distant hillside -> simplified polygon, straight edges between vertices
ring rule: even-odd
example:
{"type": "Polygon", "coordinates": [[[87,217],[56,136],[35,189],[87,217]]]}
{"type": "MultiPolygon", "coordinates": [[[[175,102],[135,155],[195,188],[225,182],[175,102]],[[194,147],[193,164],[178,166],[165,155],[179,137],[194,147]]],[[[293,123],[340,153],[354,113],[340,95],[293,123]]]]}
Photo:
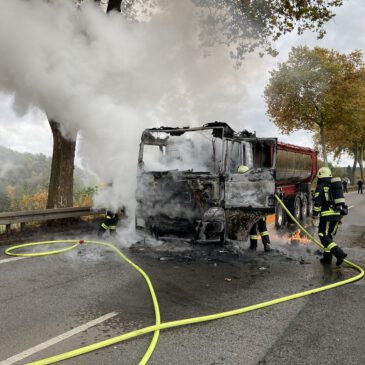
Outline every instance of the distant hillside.
{"type": "MultiPolygon", "coordinates": [[[[0,145],[0,211],[9,210],[10,205],[9,198],[9,191],[15,195],[17,199],[23,195],[27,195],[31,196],[42,191],[47,191],[49,183],[51,164],[51,158],[42,154],[20,153],[4,147],[0,145]]],[[[74,190],[76,194],[92,181],[92,177],[80,168],[76,168],[74,176],[74,190]]]]}
{"type": "Polygon", "coordinates": [[[0,194],[4,192],[7,185],[15,187],[17,192],[24,192],[29,194],[33,194],[43,187],[47,186],[50,175],[51,159],[42,154],[20,153],[4,147],[0,146],[0,194]]]}

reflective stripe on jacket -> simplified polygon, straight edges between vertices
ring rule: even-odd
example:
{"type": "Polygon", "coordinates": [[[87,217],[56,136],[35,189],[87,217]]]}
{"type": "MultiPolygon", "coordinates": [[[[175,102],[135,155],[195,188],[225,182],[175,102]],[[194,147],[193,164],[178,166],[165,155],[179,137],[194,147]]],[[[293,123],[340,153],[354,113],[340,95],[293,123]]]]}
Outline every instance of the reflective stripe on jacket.
{"type": "Polygon", "coordinates": [[[314,195],[314,199],[313,212],[319,214],[321,218],[331,220],[340,220],[341,216],[340,212],[336,208],[332,196],[330,187],[331,185],[331,179],[323,178],[324,179],[319,179],[317,185],[316,190],[314,195]]]}

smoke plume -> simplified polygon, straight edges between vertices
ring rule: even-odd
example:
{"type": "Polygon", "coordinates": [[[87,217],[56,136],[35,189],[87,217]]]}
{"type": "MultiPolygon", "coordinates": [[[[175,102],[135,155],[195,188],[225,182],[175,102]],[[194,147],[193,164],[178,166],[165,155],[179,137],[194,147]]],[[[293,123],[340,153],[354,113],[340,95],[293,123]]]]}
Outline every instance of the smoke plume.
{"type": "Polygon", "coordinates": [[[78,154],[84,166],[98,175],[101,181],[113,182],[113,186],[102,193],[96,201],[96,205],[112,208],[133,204],[138,148],[141,133],[144,128],[165,125],[173,126],[198,125],[216,120],[228,122],[238,129],[250,127],[244,124],[244,112],[240,107],[248,96],[246,86],[259,70],[259,59],[253,56],[245,62],[240,70],[235,70],[226,47],[221,46],[211,49],[209,58],[199,45],[199,15],[196,8],[190,1],[172,1],[146,21],[134,22],[126,20],[118,13],[105,14],[93,1],[85,2],[77,9],[71,1],[12,0],[0,2],[0,91],[15,95],[15,107],[18,113],[26,113],[28,106],[36,106],[45,112],[48,117],[61,123],[64,135],[75,140],[78,135],[78,154]]]}

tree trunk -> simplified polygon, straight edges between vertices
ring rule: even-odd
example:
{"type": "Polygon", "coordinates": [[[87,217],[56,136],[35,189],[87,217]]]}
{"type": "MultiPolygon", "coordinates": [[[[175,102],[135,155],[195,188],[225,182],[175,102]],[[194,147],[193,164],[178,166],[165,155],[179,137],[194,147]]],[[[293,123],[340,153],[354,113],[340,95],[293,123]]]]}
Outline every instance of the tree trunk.
{"type": "Polygon", "coordinates": [[[51,172],[48,195],[47,208],[66,207],[73,207],[73,180],[74,162],[76,142],[65,139],[62,135],[59,128],[59,123],[50,119],[49,122],[53,136],[53,151],[51,172]]]}
{"type": "Polygon", "coordinates": [[[115,10],[119,12],[121,12],[121,4],[122,0],[109,0],[108,3],[107,9],[107,13],[111,11],[115,10]]]}
{"type": "Polygon", "coordinates": [[[354,185],[356,184],[355,177],[356,172],[356,168],[358,157],[358,147],[356,142],[354,150],[354,161],[352,170],[351,179],[352,184],[354,185]]]}
{"type": "Polygon", "coordinates": [[[346,169],[346,174],[347,178],[349,178],[350,180],[351,176],[352,170],[349,164],[346,169]]]}
{"type": "Polygon", "coordinates": [[[320,136],[321,140],[322,154],[325,167],[326,166],[328,166],[327,154],[326,145],[326,141],[324,127],[323,121],[320,125],[320,136]]]}

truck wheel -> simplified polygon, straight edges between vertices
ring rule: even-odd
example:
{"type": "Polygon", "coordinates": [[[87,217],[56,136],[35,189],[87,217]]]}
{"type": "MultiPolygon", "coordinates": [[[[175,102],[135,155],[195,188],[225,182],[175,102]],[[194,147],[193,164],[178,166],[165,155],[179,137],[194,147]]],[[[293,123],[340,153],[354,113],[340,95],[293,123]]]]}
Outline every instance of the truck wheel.
{"type": "Polygon", "coordinates": [[[301,218],[303,222],[306,222],[308,209],[308,199],[306,195],[304,195],[302,200],[301,211],[301,218]]]}
{"type": "Polygon", "coordinates": [[[311,217],[312,216],[313,204],[313,200],[311,196],[310,196],[306,199],[308,199],[308,203],[307,216],[311,217]]]}
{"type": "MultiPolygon", "coordinates": [[[[289,197],[287,200],[287,206],[290,212],[291,212],[295,219],[299,221],[300,220],[301,212],[301,203],[299,195],[294,195],[296,196],[289,197]]],[[[293,220],[289,218],[289,222],[293,222],[293,220]]]]}
{"type": "Polygon", "coordinates": [[[221,245],[225,245],[225,244],[227,240],[226,229],[225,229],[221,232],[220,237],[220,243],[221,245]]]}
{"type": "Polygon", "coordinates": [[[276,229],[282,229],[285,225],[285,217],[286,215],[284,210],[282,206],[278,203],[276,204],[275,217],[275,225],[276,229]]]}

